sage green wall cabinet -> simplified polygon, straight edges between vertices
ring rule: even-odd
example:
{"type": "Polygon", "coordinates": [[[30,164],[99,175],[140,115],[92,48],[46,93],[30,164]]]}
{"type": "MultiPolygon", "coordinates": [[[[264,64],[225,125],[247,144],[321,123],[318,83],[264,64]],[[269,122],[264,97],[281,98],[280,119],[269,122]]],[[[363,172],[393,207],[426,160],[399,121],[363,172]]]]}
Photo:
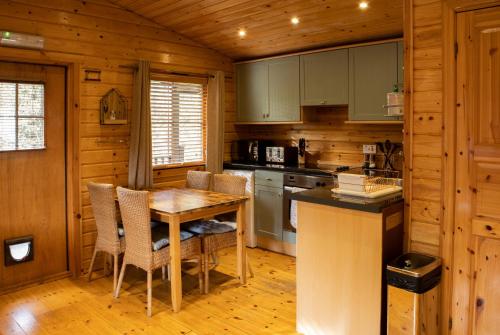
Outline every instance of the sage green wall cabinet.
{"type": "Polygon", "coordinates": [[[348,65],[349,60],[348,49],[342,49],[330,51],[308,54],[300,56],[300,61],[301,71],[300,75],[301,101],[301,106],[341,105],[348,105],[348,82],[349,78],[348,65]]]}
{"type": "Polygon", "coordinates": [[[282,240],[283,228],[282,230],[283,207],[283,173],[279,172],[262,170],[256,170],[255,174],[254,217],[256,234],[258,235],[277,240],[282,240]]]}
{"type": "Polygon", "coordinates": [[[297,122],[301,120],[300,103],[300,75],[299,56],[292,56],[276,59],[268,61],[269,67],[269,114],[266,121],[281,122],[297,122]]]}
{"type": "Polygon", "coordinates": [[[268,66],[267,62],[253,62],[251,63],[243,63],[236,65],[237,89],[237,121],[242,122],[261,122],[265,121],[266,117],[269,113],[268,76],[268,66]]]}
{"type": "Polygon", "coordinates": [[[276,123],[301,122],[300,95],[300,69],[299,56],[292,56],[277,59],[260,61],[248,63],[241,63],[236,65],[237,101],[237,122],[254,123],[272,122],[276,123]]]}
{"type": "Polygon", "coordinates": [[[386,104],[386,94],[393,91],[394,85],[398,83],[398,42],[389,43],[350,48],[349,51],[349,120],[357,121],[364,120],[377,120],[388,121],[386,109],[382,106],[386,104]]]}

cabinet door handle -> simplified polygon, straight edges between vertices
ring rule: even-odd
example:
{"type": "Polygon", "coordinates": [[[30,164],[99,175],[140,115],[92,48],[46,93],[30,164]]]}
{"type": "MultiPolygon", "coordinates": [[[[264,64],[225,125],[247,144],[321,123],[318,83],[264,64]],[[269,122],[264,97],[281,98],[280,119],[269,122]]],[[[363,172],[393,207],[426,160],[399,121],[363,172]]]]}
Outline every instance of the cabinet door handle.
{"type": "Polygon", "coordinates": [[[270,178],[266,178],[267,181],[272,181],[272,179],[270,178]]]}

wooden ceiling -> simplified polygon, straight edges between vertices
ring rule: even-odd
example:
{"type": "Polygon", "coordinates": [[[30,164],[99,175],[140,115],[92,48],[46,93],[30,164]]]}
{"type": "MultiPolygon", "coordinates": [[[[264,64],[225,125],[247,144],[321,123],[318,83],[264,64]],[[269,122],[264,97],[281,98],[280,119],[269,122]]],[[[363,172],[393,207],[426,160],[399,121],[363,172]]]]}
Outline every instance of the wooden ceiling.
{"type": "Polygon", "coordinates": [[[403,27],[403,0],[370,0],[368,9],[363,11],[358,8],[359,0],[109,0],[114,3],[216,50],[236,60],[254,58],[316,48],[402,35],[403,27]],[[293,26],[289,20],[295,15],[301,20],[297,26],[293,26]],[[247,35],[243,39],[238,36],[238,29],[246,29],[247,35]]]}

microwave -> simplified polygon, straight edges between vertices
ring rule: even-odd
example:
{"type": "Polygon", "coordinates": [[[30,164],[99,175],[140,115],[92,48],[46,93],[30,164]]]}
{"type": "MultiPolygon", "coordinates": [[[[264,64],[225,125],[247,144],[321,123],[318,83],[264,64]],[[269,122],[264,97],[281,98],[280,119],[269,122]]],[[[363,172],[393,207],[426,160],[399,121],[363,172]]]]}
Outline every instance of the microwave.
{"type": "Polygon", "coordinates": [[[275,164],[281,164],[289,166],[294,166],[298,165],[298,147],[284,146],[275,146],[271,147],[266,147],[266,163],[275,164]]]}

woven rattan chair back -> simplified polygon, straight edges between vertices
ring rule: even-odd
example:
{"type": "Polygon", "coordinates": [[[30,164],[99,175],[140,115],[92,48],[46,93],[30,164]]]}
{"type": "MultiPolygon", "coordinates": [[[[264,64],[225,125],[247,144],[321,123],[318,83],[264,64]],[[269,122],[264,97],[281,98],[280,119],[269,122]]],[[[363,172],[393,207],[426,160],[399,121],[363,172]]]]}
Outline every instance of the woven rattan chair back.
{"type": "Polygon", "coordinates": [[[120,210],[125,231],[125,240],[127,248],[127,254],[133,257],[135,256],[142,259],[147,259],[152,257],[152,242],[150,221],[149,195],[149,191],[135,191],[120,187],[117,187],[117,192],[120,208],[120,210]]]}
{"type": "Polygon", "coordinates": [[[114,187],[112,184],[107,184],[89,183],[87,187],[89,191],[92,208],[96,224],[98,234],[98,238],[110,243],[119,243],[116,208],[113,191],[114,187]]]}
{"type": "Polygon", "coordinates": [[[246,184],[247,180],[245,177],[241,176],[222,174],[215,174],[214,177],[213,187],[213,191],[216,192],[235,195],[241,195],[241,196],[245,195],[246,184]]]}
{"type": "Polygon", "coordinates": [[[197,171],[191,170],[187,172],[186,187],[189,188],[203,190],[208,190],[210,187],[211,177],[211,173],[206,171],[197,171]]]}

